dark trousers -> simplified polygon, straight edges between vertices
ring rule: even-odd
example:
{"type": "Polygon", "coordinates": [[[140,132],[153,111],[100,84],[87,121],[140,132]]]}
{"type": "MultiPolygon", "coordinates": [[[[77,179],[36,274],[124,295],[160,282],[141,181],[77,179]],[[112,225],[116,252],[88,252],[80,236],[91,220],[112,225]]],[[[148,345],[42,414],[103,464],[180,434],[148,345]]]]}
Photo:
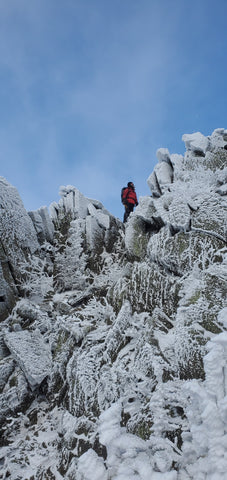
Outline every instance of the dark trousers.
{"type": "Polygon", "coordinates": [[[125,206],[125,211],[123,220],[124,224],[127,220],[131,212],[133,212],[134,208],[134,204],[130,203],[127,203],[125,206]]]}

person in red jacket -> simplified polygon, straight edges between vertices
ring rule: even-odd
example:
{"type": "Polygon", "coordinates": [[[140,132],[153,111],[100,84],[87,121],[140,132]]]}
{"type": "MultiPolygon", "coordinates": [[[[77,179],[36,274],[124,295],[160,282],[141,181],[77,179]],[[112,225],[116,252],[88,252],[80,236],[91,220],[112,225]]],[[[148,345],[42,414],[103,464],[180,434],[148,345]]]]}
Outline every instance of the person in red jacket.
{"type": "Polygon", "coordinates": [[[133,183],[134,182],[128,182],[127,186],[124,190],[122,196],[122,202],[125,207],[125,210],[123,222],[125,223],[127,220],[131,212],[133,212],[135,205],[137,206],[138,204],[137,196],[135,191],[135,187],[133,183]]]}

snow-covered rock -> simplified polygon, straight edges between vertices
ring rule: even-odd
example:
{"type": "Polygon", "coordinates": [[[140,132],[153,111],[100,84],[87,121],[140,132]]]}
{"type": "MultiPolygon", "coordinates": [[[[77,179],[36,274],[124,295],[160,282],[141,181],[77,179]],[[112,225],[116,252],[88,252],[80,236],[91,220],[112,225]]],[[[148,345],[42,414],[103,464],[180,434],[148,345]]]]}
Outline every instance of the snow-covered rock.
{"type": "Polygon", "coordinates": [[[9,332],[5,333],[4,340],[12,355],[24,373],[28,382],[32,389],[41,384],[44,379],[50,374],[51,364],[51,357],[50,346],[44,342],[42,337],[39,331],[30,332],[26,331],[9,332]]]}
{"type": "Polygon", "coordinates": [[[33,254],[39,247],[35,230],[31,220],[23,205],[22,201],[15,187],[11,185],[2,177],[0,177],[0,200],[1,206],[0,225],[1,241],[4,249],[12,263],[13,268],[16,270],[16,262],[22,255],[23,250],[27,249],[33,254]],[[12,241],[14,238],[14,244],[12,241]]]}
{"type": "Polygon", "coordinates": [[[54,226],[49,214],[48,211],[47,207],[42,207],[36,211],[32,211],[28,213],[33,222],[38,238],[42,244],[45,241],[51,242],[53,241],[54,233],[54,226]]]}
{"type": "Polygon", "coordinates": [[[208,151],[209,145],[209,139],[199,132],[195,132],[197,133],[189,134],[184,134],[182,137],[183,142],[185,143],[186,149],[192,151],[193,153],[202,154],[205,156],[207,149],[208,151]]]}
{"type": "Polygon", "coordinates": [[[17,287],[22,275],[21,263],[25,262],[28,258],[28,254],[32,254],[39,249],[39,245],[36,232],[31,219],[25,209],[16,188],[11,185],[2,177],[0,177],[0,265],[0,321],[4,319],[11,310],[17,298],[17,287]]]}
{"type": "Polygon", "coordinates": [[[163,194],[164,188],[173,182],[173,167],[170,159],[170,155],[168,149],[158,149],[156,154],[159,161],[159,163],[155,166],[154,170],[148,178],[147,182],[152,194],[154,197],[158,197],[163,194]]]}
{"type": "MultiPolygon", "coordinates": [[[[61,200],[49,208],[55,229],[52,244],[44,242],[36,252],[29,251],[29,258],[21,271],[25,273],[26,283],[20,282],[19,299],[12,311],[11,303],[1,325],[0,344],[0,391],[2,455],[0,459],[3,477],[61,480],[127,479],[148,480],[223,480],[227,469],[226,458],[227,371],[226,304],[227,265],[225,188],[227,181],[227,130],[218,129],[206,138],[200,133],[184,136],[186,147],[185,155],[170,154],[166,148],[157,150],[158,164],[149,178],[152,196],[141,197],[138,205],[125,225],[111,216],[99,201],[85,198],[74,186],[61,187],[61,200]]],[[[4,280],[0,285],[4,291],[7,274],[7,254],[1,249],[1,263],[4,280]]],[[[44,235],[44,225],[37,216],[35,236],[44,235]]]]}

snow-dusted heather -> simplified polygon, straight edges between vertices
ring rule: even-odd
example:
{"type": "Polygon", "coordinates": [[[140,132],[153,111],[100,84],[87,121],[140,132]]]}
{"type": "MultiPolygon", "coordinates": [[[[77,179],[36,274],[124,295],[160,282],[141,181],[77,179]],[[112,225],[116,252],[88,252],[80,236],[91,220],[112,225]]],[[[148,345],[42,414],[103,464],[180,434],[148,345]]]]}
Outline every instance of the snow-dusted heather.
{"type": "MultiPolygon", "coordinates": [[[[226,223],[227,215],[226,193],[227,181],[227,130],[219,128],[207,138],[199,132],[182,136],[186,147],[185,155],[170,154],[164,147],[157,151],[158,162],[148,180],[151,196],[140,197],[139,204],[125,225],[113,218],[100,202],[85,197],[73,186],[60,187],[60,202],[50,205],[50,218],[46,209],[31,214],[35,229],[29,216],[25,216],[39,248],[35,251],[30,249],[19,268],[25,279],[19,281],[19,301],[8,308],[7,318],[3,317],[0,339],[0,394],[1,422],[0,479],[20,480],[225,480],[227,468],[227,309],[226,303],[227,275],[226,223]]],[[[2,280],[0,284],[4,295],[10,279],[2,262],[2,280]]],[[[4,192],[5,220],[11,200],[10,185],[4,192]]],[[[15,224],[15,238],[21,238],[15,224]]]]}

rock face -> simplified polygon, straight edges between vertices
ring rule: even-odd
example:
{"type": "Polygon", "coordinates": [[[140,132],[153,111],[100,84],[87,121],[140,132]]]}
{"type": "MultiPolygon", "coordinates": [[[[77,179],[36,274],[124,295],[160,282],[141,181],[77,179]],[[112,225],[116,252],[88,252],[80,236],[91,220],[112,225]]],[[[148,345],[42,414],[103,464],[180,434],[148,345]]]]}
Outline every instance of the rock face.
{"type": "Polygon", "coordinates": [[[3,179],[1,192],[4,209],[1,221],[1,244],[0,309],[2,331],[0,335],[0,395],[2,435],[2,464],[3,478],[87,480],[167,478],[171,480],[205,478],[212,480],[224,478],[227,469],[226,454],[226,386],[227,324],[226,293],[227,252],[226,248],[227,130],[217,128],[209,138],[199,133],[182,136],[186,146],[185,156],[170,154],[166,148],[157,151],[158,163],[148,180],[152,196],[141,197],[137,208],[124,225],[110,214],[100,202],[85,197],[73,186],[60,188],[60,201],[51,205],[49,211],[45,208],[27,214],[15,190],[3,179]],[[20,212],[12,211],[12,191],[20,212]],[[7,224],[14,221],[14,230],[7,224]]]}
{"type": "Polygon", "coordinates": [[[2,177],[0,177],[0,266],[0,321],[7,316],[15,303],[18,294],[17,287],[22,275],[20,266],[22,262],[25,262],[29,254],[33,254],[37,250],[39,246],[35,230],[28,214],[24,208],[23,204],[16,189],[12,186],[2,177]]]}

